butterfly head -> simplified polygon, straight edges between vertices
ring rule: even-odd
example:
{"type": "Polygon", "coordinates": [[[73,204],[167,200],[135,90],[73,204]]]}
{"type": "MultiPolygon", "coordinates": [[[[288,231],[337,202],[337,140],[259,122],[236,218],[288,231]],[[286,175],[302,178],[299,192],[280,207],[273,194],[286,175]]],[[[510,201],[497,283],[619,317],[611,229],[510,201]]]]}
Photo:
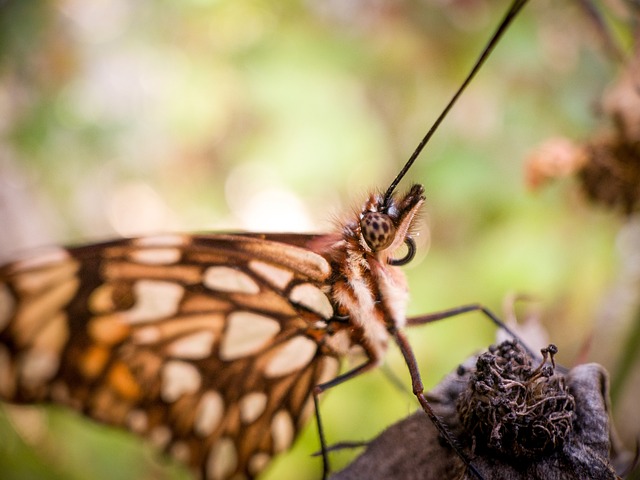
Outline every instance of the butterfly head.
{"type": "Polygon", "coordinates": [[[361,238],[372,252],[385,252],[388,256],[388,262],[394,265],[402,265],[409,262],[414,255],[415,245],[410,236],[411,228],[421,205],[425,201],[423,185],[413,185],[407,194],[388,197],[376,194],[372,195],[360,215],[360,226],[361,238]],[[390,254],[399,248],[405,243],[409,250],[406,256],[400,259],[391,258],[390,254]]]}

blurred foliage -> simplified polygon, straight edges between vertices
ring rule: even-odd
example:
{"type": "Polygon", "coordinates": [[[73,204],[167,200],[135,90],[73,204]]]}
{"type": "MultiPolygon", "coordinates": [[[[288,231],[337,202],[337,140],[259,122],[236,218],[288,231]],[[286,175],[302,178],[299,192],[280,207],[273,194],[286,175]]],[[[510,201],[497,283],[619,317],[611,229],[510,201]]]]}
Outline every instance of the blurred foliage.
{"type": "MultiPolygon", "coordinates": [[[[0,254],[4,261],[40,244],[85,242],[107,237],[173,230],[239,230],[325,231],[360,204],[367,189],[385,189],[463,78],[509,2],[481,0],[317,0],[274,2],[263,0],[201,0],[148,2],[59,0],[0,0],[0,254]]],[[[540,301],[519,308],[533,314],[560,348],[559,361],[571,365],[593,335],[598,341],[585,358],[615,365],[617,343],[606,340],[607,333],[623,327],[597,325],[602,301],[620,265],[614,246],[621,219],[587,205],[564,183],[531,196],[522,180],[522,163],[531,147],[553,135],[588,136],[598,122],[592,108],[603,88],[615,76],[615,66],[599,49],[597,37],[576,3],[538,0],[528,6],[411,171],[407,180],[426,184],[428,203],[420,238],[420,258],[407,268],[412,296],[411,315],[478,301],[501,313],[503,300],[511,292],[527,293],[540,301]]],[[[6,407],[0,415],[0,468],[4,478],[185,478],[185,473],[154,457],[137,439],[57,410],[31,411],[40,427],[33,434],[6,407]]],[[[322,411],[330,442],[367,439],[416,408],[400,353],[391,349],[387,362],[406,384],[406,392],[397,391],[380,370],[349,382],[326,395],[322,411]]],[[[495,329],[480,315],[468,315],[411,331],[410,336],[428,386],[432,385],[468,355],[494,341],[495,329]]],[[[291,452],[279,458],[264,478],[316,478],[320,461],[309,457],[319,446],[311,423],[291,452]]],[[[636,438],[639,426],[621,425],[625,438],[636,438]]],[[[348,461],[349,453],[335,454],[334,468],[348,461]]]]}

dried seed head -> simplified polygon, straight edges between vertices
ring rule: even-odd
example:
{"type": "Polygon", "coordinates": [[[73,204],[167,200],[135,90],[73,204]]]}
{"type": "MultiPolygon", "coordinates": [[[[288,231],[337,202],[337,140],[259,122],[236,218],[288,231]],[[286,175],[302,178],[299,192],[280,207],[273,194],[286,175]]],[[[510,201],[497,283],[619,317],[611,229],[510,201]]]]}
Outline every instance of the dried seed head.
{"type": "Polygon", "coordinates": [[[475,371],[471,376],[467,387],[459,397],[456,405],[461,422],[467,432],[472,436],[476,450],[486,449],[513,457],[534,457],[554,450],[560,447],[572,429],[575,406],[575,402],[565,385],[563,376],[555,374],[553,366],[546,363],[549,354],[553,355],[558,351],[554,345],[543,350],[544,360],[538,367],[534,367],[525,350],[516,341],[506,341],[478,357],[475,371]]]}
{"type": "Polygon", "coordinates": [[[589,160],[580,171],[578,175],[584,192],[590,200],[622,211],[627,214],[640,210],[640,143],[637,138],[632,141],[621,135],[612,135],[589,143],[586,147],[589,156],[589,160]]]}
{"type": "Polygon", "coordinates": [[[564,138],[555,138],[546,142],[530,155],[526,163],[526,180],[529,187],[535,190],[553,178],[576,176],[584,194],[590,201],[628,215],[640,211],[640,96],[638,92],[638,73],[640,69],[639,49],[613,86],[607,89],[601,100],[601,109],[609,121],[610,125],[583,142],[578,143],[564,138]]]}

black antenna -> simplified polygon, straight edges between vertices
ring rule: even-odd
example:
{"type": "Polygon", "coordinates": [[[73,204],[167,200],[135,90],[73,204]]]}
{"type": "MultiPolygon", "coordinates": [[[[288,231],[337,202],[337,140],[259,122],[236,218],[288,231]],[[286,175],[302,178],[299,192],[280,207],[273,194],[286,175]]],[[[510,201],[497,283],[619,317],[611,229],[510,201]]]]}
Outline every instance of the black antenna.
{"type": "Polygon", "coordinates": [[[415,161],[448,113],[489,56],[512,21],[528,0],[514,0],[511,6],[505,15],[497,29],[487,44],[474,65],[472,69],[462,84],[458,89],[414,151],[399,173],[392,182],[385,194],[383,205],[387,206],[397,186],[415,161]]]}

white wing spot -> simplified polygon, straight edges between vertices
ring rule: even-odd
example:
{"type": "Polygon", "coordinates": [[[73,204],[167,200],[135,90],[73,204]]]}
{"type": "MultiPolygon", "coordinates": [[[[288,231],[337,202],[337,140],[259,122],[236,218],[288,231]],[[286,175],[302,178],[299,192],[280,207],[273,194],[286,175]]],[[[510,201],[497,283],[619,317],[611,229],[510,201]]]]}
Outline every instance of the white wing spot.
{"type": "Polygon", "coordinates": [[[345,355],[348,353],[352,343],[350,333],[347,329],[343,329],[332,335],[327,335],[325,341],[327,346],[332,350],[339,355],[345,355]]]}
{"type": "Polygon", "coordinates": [[[171,316],[176,314],[179,308],[179,304],[184,294],[184,289],[178,284],[170,282],[150,280],[139,280],[134,286],[136,301],[135,305],[129,310],[124,313],[126,320],[130,323],[139,323],[157,320],[157,319],[171,316]]]}
{"type": "Polygon", "coordinates": [[[280,330],[280,323],[273,318],[266,316],[245,311],[238,311],[230,314],[228,318],[228,323],[226,331],[222,339],[220,349],[220,358],[225,361],[232,360],[255,353],[262,347],[268,343],[280,330]]]}
{"type": "Polygon", "coordinates": [[[278,453],[288,449],[293,440],[295,431],[293,423],[290,414],[284,410],[279,410],[274,416],[271,423],[271,432],[273,440],[273,447],[275,452],[278,453]]]}
{"type": "Polygon", "coordinates": [[[0,331],[4,330],[4,329],[9,323],[13,315],[15,307],[15,301],[12,295],[5,284],[0,284],[0,331]]]}
{"type": "Polygon", "coordinates": [[[187,359],[203,359],[208,357],[211,355],[214,339],[214,333],[211,331],[199,331],[176,340],[167,347],[167,352],[170,356],[187,359]]]}
{"type": "Polygon", "coordinates": [[[317,287],[308,283],[304,283],[295,286],[292,290],[289,296],[290,300],[307,308],[323,317],[323,318],[328,319],[332,317],[334,312],[328,297],[317,287]]]}
{"type": "Polygon", "coordinates": [[[19,271],[14,283],[16,290],[23,294],[36,294],[48,288],[52,288],[63,282],[73,278],[80,267],[77,261],[68,260],[63,262],[53,264],[45,267],[23,271],[19,271]]]}
{"type": "Polygon", "coordinates": [[[239,401],[241,419],[245,424],[249,424],[256,420],[264,411],[267,404],[268,399],[266,394],[262,392],[253,392],[243,396],[239,401]]]}
{"type": "Polygon", "coordinates": [[[217,391],[209,390],[203,394],[195,414],[194,427],[194,432],[201,437],[208,437],[217,428],[224,414],[224,402],[222,397],[217,391]]]}
{"type": "Polygon", "coordinates": [[[148,249],[134,250],[129,254],[129,258],[133,261],[139,263],[153,265],[169,265],[177,263],[181,257],[181,251],[176,248],[152,248],[148,249]]]}
{"type": "Polygon", "coordinates": [[[162,369],[161,390],[161,397],[165,402],[170,403],[175,401],[185,394],[195,393],[200,387],[202,378],[196,367],[188,363],[175,360],[167,362],[162,369]]]}
{"type": "Polygon", "coordinates": [[[204,273],[203,282],[205,286],[213,290],[235,293],[255,294],[260,292],[260,288],[256,282],[247,274],[239,270],[230,267],[222,266],[209,267],[204,273]]]}
{"type": "Polygon", "coordinates": [[[37,255],[14,263],[16,270],[23,270],[34,269],[53,264],[63,262],[71,258],[69,252],[63,248],[53,247],[53,248],[43,251],[37,255]]]}
{"type": "Polygon", "coordinates": [[[135,244],[140,246],[157,247],[176,247],[186,245],[188,242],[188,238],[184,236],[180,235],[158,235],[156,236],[151,236],[141,237],[134,240],[135,244]]]}
{"type": "Polygon", "coordinates": [[[260,452],[253,455],[249,460],[248,467],[249,473],[255,476],[259,474],[267,465],[271,459],[271,457],[268,453],[260,452]]]}
{"type": "Polygon", "coordinates": [[[126,423],[129,429],[136,433],[142,433],[146,431],[148,427],[148,416],[143,410],[136,409],[129,412],[126,419],[126,423]]]}
{"type": "Polygon", "coordinates": [[[191,455],[191,451],[187,443],[183,441],[178,441],[170,447],[170,453],[174,458],[180,462],[184,463],[188,463],[190,459],[191,455]]]}
{"type": "Polygon", "coordinates": [[[79,279],[75,278],[70,278],[56,283],[50,287],[37,294],[30,297],[28,301],[24,301],[18,305],[14,318],[12,328],[15,333],[16,341],[22,346],[33,341],[33,336],[39,333],[45,323],[51,316],[56,314],[66,306],[76,294],[79,284],[79,279]]]}
{"type": "Polygon", "coordinates": [[[235,470],[237,466],[237,451],[231,438],[224,437],[214,444],[208,456],[206,469],[207,473],[206,478],[209,480],[220,480],[228,478],[235,470]]]}
{"type": "Polygon", "coordinates": [[[149,439],[152,445],[159,449],[164,449],[170,441],[172,437],[171,430],[167,426],[163,425],[158,425],[151,430],[149,434],[149,439]]]}
{"type": "Polygon", "coordinates": [[[272,378],[282,376],[291,373],[304,367],[312,360],[316,353],[318,346],[316,342],[304,336],[296,336],[279,346],[265,367],[265,376],[272,378]]]}
{"type": "Polygon", "coordinates": [[[257,260],[253,260],[249,262],[249,268],[267,280],[273,283],[277,287],[284,290],[291,280],[292,280],[294,275],[292,271],[278,267],[274,265],[257,260]]]}
{"type": "Polygon", "coordinates": [[[307,419],[313,414],[315,413],[315,409],[313,399],[311,395],[305,402],[300,411],[298,419],[298,428],[303,428],[306,424],[307,419]]]}
{"type": "Polygon", "coordinates": [[[134,343],[144,345],[158,342],[161,338],[161,332],[159,328],[155,326],[145,326],[134,331],[132,338],[134,343]]]}
{"type": "Polygon", "coordinates": [[[43,325],[32,340],[32,346],[38,349],[50,351],[58,355],[60,355],[69,338],[69,325],[67,315],[62,313],[57,313],[50,316],[47,324],[43,325]]]}
{"type": "Polygon", "coordinates": [[[24,353],[19,360],[19,373],[22,384],[29,388],[35,388],[48,381],[57,373],[60,359],[58,354],[49,350],[41,350],[33,348],[24,353]]]}
{"type": "Polygon", "coordinates": [[[340,363],[338,359],[330,356],[323,357],[322,368],[321,372],[316,383],[320,384],[325,383],[336,378],[339,372],[340,368],[340,363]]]}
{"type": "Polygon", "coordinates": [[[257,239],[243,239],[240,248],[246,252],[255,254],[255,258],[267,258],[278,259],[287,264],[296,266],[299,271],[305,275],[315,280],[320,281],[325,280],[331,273],[331,266],[324,257],[307,249],[296,247],[289,245],[283,250],[282,243],[273,241],[261,241],[257,239]]]}

